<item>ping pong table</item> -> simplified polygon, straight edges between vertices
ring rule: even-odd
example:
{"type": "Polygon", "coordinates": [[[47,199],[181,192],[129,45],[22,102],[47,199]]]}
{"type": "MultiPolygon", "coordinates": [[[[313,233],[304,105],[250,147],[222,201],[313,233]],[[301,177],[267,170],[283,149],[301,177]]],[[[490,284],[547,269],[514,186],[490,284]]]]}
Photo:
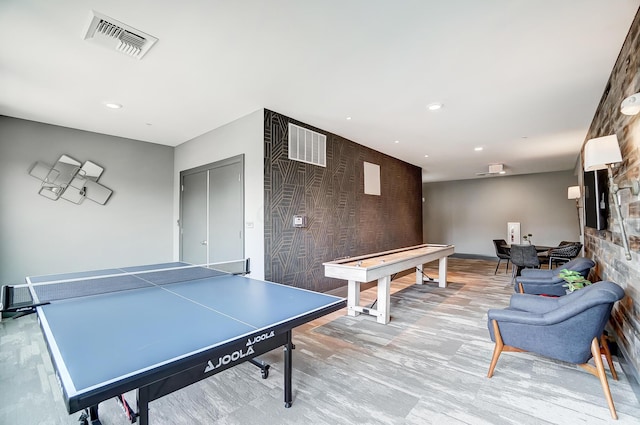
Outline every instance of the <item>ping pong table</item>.
{"type": "Polygon", "coordinates": [[[29,277],[25,286],[30,293],[69,414],[84,411],[84,421],[99,425],[98,404],[113,397],[121,402],[131,421],[145,425],[149,423],[148,407],[150,402],[243,362],[254,361],[256,357],[279,347],[284,348],[284,407],[292,406],[292,329],[303,324],[346,306],[346,299],[180,262],[150,265],[65,274],[29,277]],[[133,412],[121,394],[137,389],[137,412],[133,412]]]}

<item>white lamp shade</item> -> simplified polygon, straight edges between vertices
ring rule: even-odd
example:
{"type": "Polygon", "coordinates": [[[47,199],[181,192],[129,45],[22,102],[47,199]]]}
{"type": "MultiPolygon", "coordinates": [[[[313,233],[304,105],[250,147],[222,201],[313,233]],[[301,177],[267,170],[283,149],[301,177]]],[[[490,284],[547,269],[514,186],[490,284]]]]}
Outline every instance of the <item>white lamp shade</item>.
{"type": "Polygon", "coordinates": [[[584,171],[592,171],[607,168],[607,164],[612,164],[622,162],[621,154],[617,136],[614,134],[588,140],[585,145],[584,150],[584,171]]]}
{"type": "Polygon", "coordinates": [[[620,109],[622,114],[627,115],[635,115],[640,113],[640,93],[637,93],[624,99],[621,105],[620,109]]]}
{"type": "Polygon", "coordinates": [[[568,187],[568,193],[567,198],[570,199],[578,199],[581,197],[581,193],[580,186],[570,186],[572,187],[568,187]]]}

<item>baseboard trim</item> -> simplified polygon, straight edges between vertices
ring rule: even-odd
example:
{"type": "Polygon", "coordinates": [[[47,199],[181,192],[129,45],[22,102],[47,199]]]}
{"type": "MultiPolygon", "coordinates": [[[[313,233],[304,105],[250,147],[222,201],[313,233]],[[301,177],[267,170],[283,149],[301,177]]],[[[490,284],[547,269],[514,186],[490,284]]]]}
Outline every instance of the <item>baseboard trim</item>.
{"type": "Polygon", "coordinates": [[[450,256],[454,258],[469,259],[477,259],[479,260],[498,261],[498,257],[487,256],[475,254],[459,253],[455,253],[450,256]]]}

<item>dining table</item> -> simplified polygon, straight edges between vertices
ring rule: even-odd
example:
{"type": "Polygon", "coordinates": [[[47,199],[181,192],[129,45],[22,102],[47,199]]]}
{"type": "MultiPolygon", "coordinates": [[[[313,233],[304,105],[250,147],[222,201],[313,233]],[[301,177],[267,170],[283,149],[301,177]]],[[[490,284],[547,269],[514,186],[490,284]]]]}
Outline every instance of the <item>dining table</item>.
{"type": "MultiPolygon", "coordinates": [[[[538,253],[547,251],[555,247],[550,246],[538,245],[534,245],[535,248],[538,253]]],[[[500,246],[509,250],[510,250],[511,246],[511,244],[504,244],[500,246]]]]}

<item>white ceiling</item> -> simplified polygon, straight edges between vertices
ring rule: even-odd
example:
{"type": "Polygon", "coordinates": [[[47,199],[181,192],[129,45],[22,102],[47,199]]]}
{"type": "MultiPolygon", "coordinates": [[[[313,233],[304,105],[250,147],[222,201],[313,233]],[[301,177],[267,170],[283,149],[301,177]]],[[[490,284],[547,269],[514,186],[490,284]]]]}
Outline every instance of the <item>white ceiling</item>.
{"type": "Polygon", "coordinates": [[[0,0],[0,114],[30,120],[172,146],[177,145],[259,109],[268,108],[421,167],[424,182],[476,178],[476,172],[487,171],[489,163],[504,163],[509,175],[573,169],[584,138],[640,0],[305,0],[183,0],[179,2],[154,0],[0,0]],[[141,61],[82,39],[92,9],[160,39],[141,61]],[[102,106],[105,101],[119,102],[125,107],[113,111],[102,106]],[[429,113],[426,105],[442,101],[444,109],[429,113]]]}

